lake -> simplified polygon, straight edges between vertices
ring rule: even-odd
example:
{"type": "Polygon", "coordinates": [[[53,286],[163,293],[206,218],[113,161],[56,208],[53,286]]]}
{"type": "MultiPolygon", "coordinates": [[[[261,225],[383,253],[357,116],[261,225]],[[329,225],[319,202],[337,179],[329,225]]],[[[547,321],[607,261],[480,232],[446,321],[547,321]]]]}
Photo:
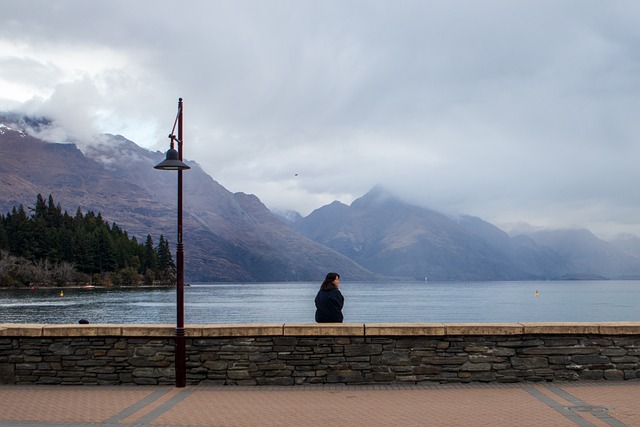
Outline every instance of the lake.
{"type": "MultiPolygon", "coordinates": [[[[341,283],[340,289],[345,297],[345,322],[367,323],[436,322],[548,322],[640,321],[640,280],[624,281],[532,281],[510,282],[449,282],[341,283]]],[[[126,289],[110,290],[94,289],[64,289],[61,297],[60,290],[48,289],[26,290],[0,290],[0,323],[74,324],[83,317],[93,323],[116,323],[176,324],[176,297],[174,289],[126,289]]],[[[313,301],[320,283],[308,283],[193,284],[185,288],[185,324],[272,323],[313,323],[315,309],[313,301]]]]}

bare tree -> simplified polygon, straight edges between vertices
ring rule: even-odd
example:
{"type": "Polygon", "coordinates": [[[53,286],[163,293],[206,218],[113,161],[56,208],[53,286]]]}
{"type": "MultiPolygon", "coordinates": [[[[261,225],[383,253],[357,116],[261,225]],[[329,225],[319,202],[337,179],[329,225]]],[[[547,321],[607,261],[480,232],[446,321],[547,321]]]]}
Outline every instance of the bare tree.
{"type": "Polygon", "coordinates": [[[4,287],[14,287],[28,284],[32,278],[33,265],[28,261],[26,259],[14,256],[5,251],[0,251],[0,284],[4,287]]]}
{"type": "Polygon", "coordinates": [[[53,277],[56,284],[61,285],[74,281],[78,273],[77,272],[73,263],[62,261],[55,266],[53,274],[53,277]]]}
{"type": "Polygon", "coordinates": [[[30,276],[31,282],[33,282],[44,285],[49,285],[52,283],[54,275],[53,268],[50,261],[46,258],[41,258],[33,262],[33,268],[31,268],[30,276]]]}

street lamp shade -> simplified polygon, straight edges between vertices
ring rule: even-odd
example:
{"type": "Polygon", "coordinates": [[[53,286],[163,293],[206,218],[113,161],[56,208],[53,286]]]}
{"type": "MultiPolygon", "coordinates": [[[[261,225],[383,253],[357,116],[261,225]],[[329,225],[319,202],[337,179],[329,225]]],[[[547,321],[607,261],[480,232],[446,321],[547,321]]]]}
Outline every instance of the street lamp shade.
{"type": "Polygon", "coordinates": [[[164,170],[187,170],[191,168],[179,159],[179,155],[178,151],[171,147],[166,153],[166,159],[154,167],[155,169],[164,170]]]}

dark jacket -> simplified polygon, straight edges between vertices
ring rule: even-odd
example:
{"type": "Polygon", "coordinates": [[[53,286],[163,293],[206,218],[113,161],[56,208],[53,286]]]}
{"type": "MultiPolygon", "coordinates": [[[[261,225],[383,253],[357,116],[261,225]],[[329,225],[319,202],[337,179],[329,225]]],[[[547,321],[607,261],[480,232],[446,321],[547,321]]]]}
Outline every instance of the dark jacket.
{"type": "Polygon", "coordinates": [[[343,323],[343,317],[342,310],[344,303],[344,298],[338,288],[335,287],[326,291],[319,290],[315,298],[316,311],[315,316],[316,323],[343,323]]]}

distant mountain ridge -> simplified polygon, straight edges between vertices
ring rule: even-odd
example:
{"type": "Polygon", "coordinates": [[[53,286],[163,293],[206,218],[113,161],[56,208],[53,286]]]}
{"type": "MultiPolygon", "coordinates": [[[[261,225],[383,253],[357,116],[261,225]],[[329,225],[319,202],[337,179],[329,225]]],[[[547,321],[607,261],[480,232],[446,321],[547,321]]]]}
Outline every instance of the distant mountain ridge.
{"type": "Polygon", "coordinates": [[[383,275],[395,277],[429,278],[435,280],[541,280],[564,279],[640,278],[640,259],[619,247],[601,240],[586,230],[569,230],[547,231],[513,237],[489,223],[476,217],[464,216],[455,220],[432,210],[407,204],[381,188],[375,188],[371,192],[356,200],[349,206],[335,202],[320,208],[292,224],[295,229],[314,240],[337,250],[370,270],[383,275]]]}
{"type": "MultiPolygon", "coordinates": [[[[77,209],[99,211],[106,220],[116,223],[140,240],[148,234],[155,236],[163,234],[171,243],[175,244],[177,184],[176,174],[156,170],[152,167],[164,158],[164,153],[147,151],[121,136],[104,135],[101,143],[83,146],[84,154],[76,145],[45,142],[4,124],[0,129],[0,154],[4,160],[0,165],[0,209],[4,214],[20,203],[28,207],[38,193],[47,197],[50,193],[64,209],[73,213],[77,209]]],[[[355,280],[375,280],[377,276],[340,254],[298,234],[278,220],[256,197],[240,193],[232,194],[206,174],[195,162],[188,161],[192,169],[184,173],[184,218],[185,278],[189,281],[258,281],[321,280],[328,271],[338,270],[355,280]]]]}
{"type": "MultiPolygon", "coordinates": [[[[349,205],[335,201],[316,210],[304,218],[295,213],[272,213],[256,196],[230,192],[203,171],[197,163],[188,161],[192,169],[184,173],[184,219],[185,273],[187,281],[319,281],[329,271],[338,271],[349,281],[398,279],[439,280],[523,280],[640,278],[640,238],[631,235],[607,243],[585,230],[545,230],[512,236],[480,218],[469,216],[451,218],[436,211],[407,203],[379,186],[349,205]]],[[[42,130],[51,124],[48,120],[29,120],[0,124],[0,212],[6,212],[18,204],[30,205],[38,194],[52,194],[65,210],[72,212],[77,209],[99,211],[107,221],[116,223],[140,239],[161,234],[174,244],[176,225],[176,174],[154,170],[153,166],[165,158],[162,152],[150,152],[121,136],[103,134],[96,143],[77,145],[45,142],[22,131],[20,126],[35,126],[42,130]]]]}

